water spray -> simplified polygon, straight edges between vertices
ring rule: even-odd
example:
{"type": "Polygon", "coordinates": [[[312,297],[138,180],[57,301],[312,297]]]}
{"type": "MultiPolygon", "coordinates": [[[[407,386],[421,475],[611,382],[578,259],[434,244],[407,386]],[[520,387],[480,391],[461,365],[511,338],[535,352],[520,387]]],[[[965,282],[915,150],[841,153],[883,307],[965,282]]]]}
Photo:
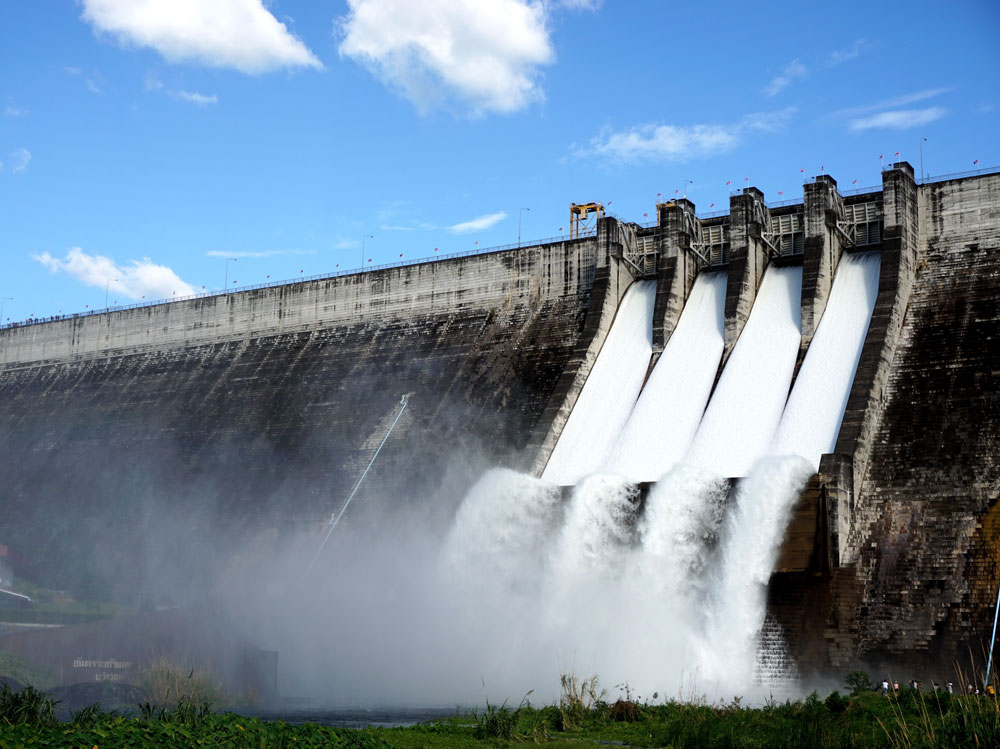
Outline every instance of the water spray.
{"type": "Polygon", "coordinates": [[[399,404],[400,408],[384,437],[345,503],[337,514],[331,516],[328,532],[319,546],[312,559],[305,569],[307,575],[314,565],[334,530],[356,494],[378,456],[408,405],[406,394],[401,399],[399,404]]]}

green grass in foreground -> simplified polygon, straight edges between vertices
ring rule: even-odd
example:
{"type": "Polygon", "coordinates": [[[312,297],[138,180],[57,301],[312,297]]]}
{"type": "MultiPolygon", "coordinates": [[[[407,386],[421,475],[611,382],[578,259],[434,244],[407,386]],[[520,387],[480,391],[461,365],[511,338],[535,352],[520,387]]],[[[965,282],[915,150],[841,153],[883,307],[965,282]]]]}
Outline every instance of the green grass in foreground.
{"type": "Polygon", "coordinates": [[[28,690],[20,694],[0,689],[0,748],[58,746],[93,747],[174,746],[276,747],[322,746],[337,747],[491,747],[533,743],[555,748],[606,745],[641,747],[942,747],[1000,746],[1000,708],[995,697],[970,697],[906,690],[889,698],[868,690],[847,698],[835,692],[823,700],[815,693],[804,699],[746,709],[737,699],[727,705],[669,703],[653,705],[621,700],[610,704],[597,699],[588,705],[564,699],[559,705],[536,708],[524,703],[518,708],[490,705],[484,711],[411,728],[354,730],[264,721],[228,713],[214,713],[209,706],[185,702],[169,710],[144,706],[138,717],[127,717],[90,707],[79,712],[68,722],[57,723],[44,694],[28,690]]]}

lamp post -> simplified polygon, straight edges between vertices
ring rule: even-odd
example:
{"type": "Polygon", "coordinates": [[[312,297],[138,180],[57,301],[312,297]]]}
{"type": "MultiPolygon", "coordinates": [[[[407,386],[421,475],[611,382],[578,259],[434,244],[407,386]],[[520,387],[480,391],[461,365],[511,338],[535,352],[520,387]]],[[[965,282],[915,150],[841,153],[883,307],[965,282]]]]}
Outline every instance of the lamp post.
{"type": "Polygon", "coordinates": [[[11,297],[0,297],[0,327],[2,327],[4,323],[3,322],[4,318],[3,317],[3,309],[5,302],[9,300],[12,301],[15,299],[11,297]]]}
{"type": "Polygon", "coordinates": [[[225,292],[227,288],[228,284],[228,266],[230,262],[234,262],[238,261],[238,258],[227,258],[226,261],[225,273],[224,282],[223,292],[225,292]]]}
{"type": "Polygon", "coordinates": [[[360,266],[363,270],[364,265],[365,249],[366,238],[374,238],[374,235],[364,235],[362,239],[362,247],[361,262],[360,266]]]}
{"type": "Polygon", "coordinates": [[[687,186],[689,184],[693,184],[693,180],[689,179],[685,179],[684,181],[683,196],[686,200],[686,196],[687,186]]]}
{"type": "Polygon", "coordinates": [[[928,140],[926,137],[920,137],[920,157],[921,179],[921,184],[923,184],[925,178],[924,175],[924,171],[923,152],[922,147],[924,142],[928,140]]]}
{"type": "Polygon", "coordinates": [[[518,246],[521,247],[521,232],[522,216],[524,211],[529,211],[530,213],[531,208],[519,208],[518,238],[518,246]]]}
{"type": "Polygon", "coordinates": [[[104,306],[106,310],[108,308],[109,286],[112,281],[117,283],[119,279],[106,279],[106,289],[105,304],[104,306]]]}

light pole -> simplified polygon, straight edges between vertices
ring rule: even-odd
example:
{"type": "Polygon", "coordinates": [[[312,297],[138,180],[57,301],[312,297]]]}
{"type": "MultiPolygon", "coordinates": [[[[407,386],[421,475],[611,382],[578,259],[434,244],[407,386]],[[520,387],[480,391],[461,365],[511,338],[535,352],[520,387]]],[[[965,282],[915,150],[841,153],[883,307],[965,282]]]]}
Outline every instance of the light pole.
{"type": "Polygon", "coordinates": [[[105,310],[108,308],[109,284],[113,281],[117,283],[119,279],[108,279],[106,282],[105,310]]]}
{"type": "Polygon", "coordinates": [[[363,270],[364,266],[365,246],[366,238],[374,238],[374,235],[364,235],[362,241],[362,249],[361,262],[360,266],[363,270]]]}
{"type": "Polygon", "coordinates": [[[530,213],[531,208],[519,208],[519,213],[518,236],[518,245],[520,248],[521,242],[521,226],[522,216],[524,211],[529,211],[530,213]]]}
{"type": "Polygon", "coordinates": [[[686,195],[687,185],[689,184],[693,184],[693,180],[689,179],[685,179],[684,181],[683,196],[686,200],[686,195]]]}
{"type": "Polygon", "coordinates": [[[3,312],[3,307],[6,301],[10,300],[11,302],[15,299],[11,297],[0,297],[0,327],[2,327],[4,323],[3,312]]]}
{"type": "Polygon", "coordinates": [[[923,152],[922,147],[924,142],[928,140],[926,137],[920,137],[920,155],[921,177],[921,185],[924,181],[924,171],[923,152]]]}
{"type": "Polygon", "coordinates": [[[238,258],[227,258],[226,261],[225,273],[224,282],[223,292],[227,291],[228,281],[228,266],[230,262],[234,262],[238,261],[238,258]]]}

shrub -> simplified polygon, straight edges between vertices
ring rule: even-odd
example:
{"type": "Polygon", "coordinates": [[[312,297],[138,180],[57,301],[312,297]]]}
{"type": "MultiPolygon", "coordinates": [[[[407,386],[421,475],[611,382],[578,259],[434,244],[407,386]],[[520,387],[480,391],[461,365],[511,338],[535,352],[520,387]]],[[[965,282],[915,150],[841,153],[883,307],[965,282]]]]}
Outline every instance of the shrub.
{"type": "Polygon", "coordinates": [[[42,727],[56,726],[55,709],[56,703],[49,696],[29,685],[19,692],[12,691],[8,685],[4,684],[0,690],[0,725],[26,725],[42,727]]]}
{"type": "Polygon", "coordinates": [[[874,691],[876,687],[866,672],[862,670],[856,670],[849,673],[845,679],[845,684],[850,691],[850,696],[855,697],[865,692],[874,691]]]}

